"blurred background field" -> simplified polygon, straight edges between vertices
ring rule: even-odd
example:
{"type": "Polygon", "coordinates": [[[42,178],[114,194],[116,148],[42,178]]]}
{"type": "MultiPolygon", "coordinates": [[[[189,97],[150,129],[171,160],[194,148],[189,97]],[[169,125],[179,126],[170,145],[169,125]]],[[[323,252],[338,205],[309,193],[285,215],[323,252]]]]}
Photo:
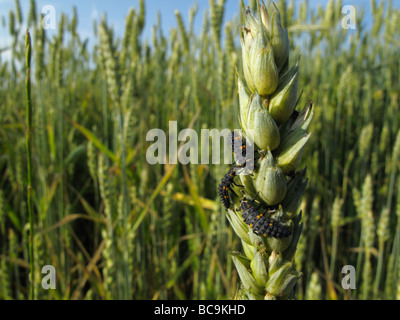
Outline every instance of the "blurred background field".
{"type": "MultiPolygon", "coordinates": [[[[167,30],[162,27],[162,17],[150,0],[143,1],[126,13],[124,31],[118,36],[105,15],[93,21],[93,38],[89,40],[78,32],[77,8],[71,15],[60,14],[55,32],[42,29],[41,8],[33,1],[15,1],[10,12],[0,11],[1,27],[12,41],[0,44],[0,299],[29,299],[29,269],[27,191],[27,174],[25,92],[25,31],[29,27],[33,43],[32,70],[34,201],[35,298],[40,299],[232,299],[237,291],[238,277],[228,252],[240,248],[240,243],[228,223],[216,191],[219,182],[228,169],[227,165],[150,165],[146,160],[146,150],[153,143],[145,141],[148,130],[159,128],[168,133],[169,121],[177,121],[178,128],[209,129],[239,128],[236,72],[242,72],[238,14],[227,18],[225,0],[210,0],[202,17],[194,1],[188,14],[176,11],[176,25],[167,30]],[[56,290],[43,290],[41,267],[52,264],[57,272],[56,290]],[[157,19],[148,36],[143,34],[149,12],[157,19]],[[195,30],[194,22],[202,21],[200,30],[195,30]]],[[[371,1],[357,7],[356,30],[342,29],[342,1],[323,1],[321,6],[312,6],[306,1],[276,1],[278,5],[291,40],[291,66],[300,58],[300,109],[312,100],[315,104],[315,116],[310,128],[313,134],[302,160],[310,180],[302,205],[304,229],[296,255],[296,266],[304,275],[296,288],[296,299],[400,299],[400,11],[393,1],[371,1]],[[342,268],[352,264],[356,270],[356,290],[342,289],[342,268]]]]}

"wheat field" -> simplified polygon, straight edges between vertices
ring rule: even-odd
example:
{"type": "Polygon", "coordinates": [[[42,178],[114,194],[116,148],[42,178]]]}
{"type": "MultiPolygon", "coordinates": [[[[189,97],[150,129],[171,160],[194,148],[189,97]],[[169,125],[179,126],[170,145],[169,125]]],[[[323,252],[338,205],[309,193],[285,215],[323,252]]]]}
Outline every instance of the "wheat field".
{"type": "MultiPolygon", "coordinates": [[[[151,143],[146,138],[149,131],[157,127],[168,134],[171,121],[176,121],[179,131],[189,127],[199,132],[203,129],[239,128],[238,118],[237,73],[242,74],[238,16],[223,20],[226,0],[209,0],[207,13],[201,18],[194,2],[185,24],[182,13],[176,11],[176,28],[162,29],[160,13],[149,38],[144,37],[145,17],[151,1],[142,1],[126,15],[123,36],[117,36],[105,15],[93,24],[95,38],[89,41],[78,33],[77,10],[70,17],[62,13],[54,36],[50,37],[41,26],[42,18],[34,0],[24,7],[16,0],[14,10],[1,13],[2,25],[12,40],[11,47],[0,46],[0,299],[53,299],[153,299],[196,300],[233,299],[238,289],[238,275],[228,253],[242,246],[229,224],[217,193],[218,185],[229,165],[201,164],[148,164],[146,153],[151,143]],[[26,27],[31,34],[31,152],[27,152],[26,63],[26,27]],[[56,271],[56,289],[44,290],[42,267],[51,265],[56,271]],[[194,18],[203,20],[201,32],[194,32],[194,18]],[[31,177],[32,189],[26,188],[31,177]],[[32,222],[28,213],[32,205],[32,222]]],[[[290,38],[291,65],[299,59],[299,107],[303,108],[312,100],[315,104],[315,116],[310,128],[312,136],[301,160],[310,180],[301,204],[304,228],[296,254],[296,267],[303,275],[295,289],[295,298],[299,300],[400,299],[400,10],[390,1],[371,1],[357,8],[356,30],[342,28],[342,1],[332,0],[317,8],[311,8],[307,1],[278,1],[277,5],[290,38]],[[351,265],[356,271],[356,289],[344,289],[342,267],[351,265]],[[366,26],[365,7],[371,10],[371,24],[366,26]]],[[[256,0],[248,3],[254,8],[256,0]]]]}

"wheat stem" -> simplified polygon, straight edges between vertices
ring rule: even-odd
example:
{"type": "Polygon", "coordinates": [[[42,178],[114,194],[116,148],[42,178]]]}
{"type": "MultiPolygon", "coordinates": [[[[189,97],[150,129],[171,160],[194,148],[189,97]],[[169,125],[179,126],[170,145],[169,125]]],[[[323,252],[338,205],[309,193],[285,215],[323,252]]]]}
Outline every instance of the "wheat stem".
{"type": "Polygon", "coordinates": [[[32,165],[32,114],[31,91],[31,76],[30,72],[31,68],[31,40],[29,31],[27,29],[26,36],[26,46],[25,44],[26,52],[26,81],[25,85],[26,91],[26,122],[27,126],[26,137],[27,163],[27,175],[28,179],[27,194],[27,198],[29,217],[29,245],[30,267],[30,278],[31,282],[30,289],[30,299],[33,300],[35,292],[34,289],[35,285],[34,281],[35,277],[34,262],[34,252],[33,248],[34,234],[33,207],[33,191],[32,182],[33,178],[32,165]]]}

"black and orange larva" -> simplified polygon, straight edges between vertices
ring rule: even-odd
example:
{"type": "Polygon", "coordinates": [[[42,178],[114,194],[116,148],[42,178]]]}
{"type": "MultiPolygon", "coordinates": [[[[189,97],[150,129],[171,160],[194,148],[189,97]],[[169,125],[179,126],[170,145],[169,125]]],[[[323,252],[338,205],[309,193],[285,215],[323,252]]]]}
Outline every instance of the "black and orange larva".
{"type": "Polygon", "coordinates": [[[239,185],[234,182],[234,178],[236,177],[237,173],[237,167],[233,166],[224,177],[219,185],[218,189],[218,193],[225,208],[229,209],[231,204],[230,200],[229,191],[232,191],[231,186],[233,184],[239,187],[244,187],[240,185],[239,185]]]}
{"type": "Polygon", "coordinates": [[[267,212],[266,210],[264,213],[259,213],[258,208],[253,207],[254,200],[249,202],[245,196],[241,201],[240,209],[242,210],[242,216],[244,220],[252,229],[255,234],[264,236],[265,237],[273,237],[279,239],[285,238],[291,235],[291,233],[289,229],[278,222],[272,219],[264,217],[267,212]]]}
{"type": "Polygon", "coordinates": [[[243,168],[241,172],[245,174],[250,174],[254,169],[254,164],[255,156],[259,154],[254,152],[254,146],[251,141],[246,139],[245,137],[238,133],[233,131],[229,134],[228,138],[231,144],[232,150],[236,163],[239,168],[243,168]],[[251,155],[250,153],[254,153],[251,155]]]}
{"type": "Polygon", "coordinates": [[[236,132],[232,131],[229,135],[228,138],[231,144],[232,149],[235,159],[236,163],[240,166],[244,165],[246,160],[247,160],[246,145],[246,139],[236,132]],[[237,150],[238,151],[240,152],[238,156],[237,150]]]}

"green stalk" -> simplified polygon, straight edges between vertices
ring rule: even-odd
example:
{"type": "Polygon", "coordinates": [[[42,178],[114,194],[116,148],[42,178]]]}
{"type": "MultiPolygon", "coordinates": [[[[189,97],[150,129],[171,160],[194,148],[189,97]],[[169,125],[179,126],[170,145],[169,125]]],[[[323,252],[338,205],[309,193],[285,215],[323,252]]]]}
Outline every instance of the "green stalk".
{"type": "Polygon", "coordinates": [[[379,251],[377,267],[374,285],[374,289],[373,291],[374,295],[374,299],[378,299],[379,297],[379,289],[381,278],[383,268],[384,254],[384,241],[379,241],[379,251]]]}
{"type": "Polygon", "coordinates": [[[33,178],[32,169],[32,142],[31,138],[32,130],[32,114],[31,91],[31,80],[30,76],[31,60],[31,40],[30,35],[27,29],[26,36],[26,41],[25,45],[26,53],[26,82],[25,86],[26,90],[26,103],[27,125],[26,138],[27,160],[27,173],[28,177],[27,196],[28,207],[29,217],[29,245],[30,267],[30,278],[31,282],[30,291],[30,299],[33,300],[34,298],[34,289],[35,285],[34,280],[34,255],[33,246],[34,232],[33,209],[33,199],[32,176],[33,178]]]}
{"type": "Polygon", "coordinates": [[[336,260],[338,245],[338,239],[339,229],[341,221],[341,211],[343,203],[343,200],[336,198],[334,201],[332,212],[331,226],[332,228],[332,250],[330,262],[330,278],[332,279],[334,278],[335,270],[336,260]]]}
{"type": "Polygon", "coordinates": [[[379,247],[379,253],[377,266],[374,287],[374,298],[377,299],[379,298],[379,291],[380,285],[382,278],[383,267],[385,259],[384,253],[385,249],[385,242],[390,239],[390,210],[386,208],[382,210],[378,225],[377,232],[379,247]]]}
{"type": "Polygon", "coordinates": [[[330,260],[330,278],[332,279],[334,278],[336,261],[337,252],[337,248],[338,228],[336,228],[333,230],[332,239],[332,252],[330,260]]]}

